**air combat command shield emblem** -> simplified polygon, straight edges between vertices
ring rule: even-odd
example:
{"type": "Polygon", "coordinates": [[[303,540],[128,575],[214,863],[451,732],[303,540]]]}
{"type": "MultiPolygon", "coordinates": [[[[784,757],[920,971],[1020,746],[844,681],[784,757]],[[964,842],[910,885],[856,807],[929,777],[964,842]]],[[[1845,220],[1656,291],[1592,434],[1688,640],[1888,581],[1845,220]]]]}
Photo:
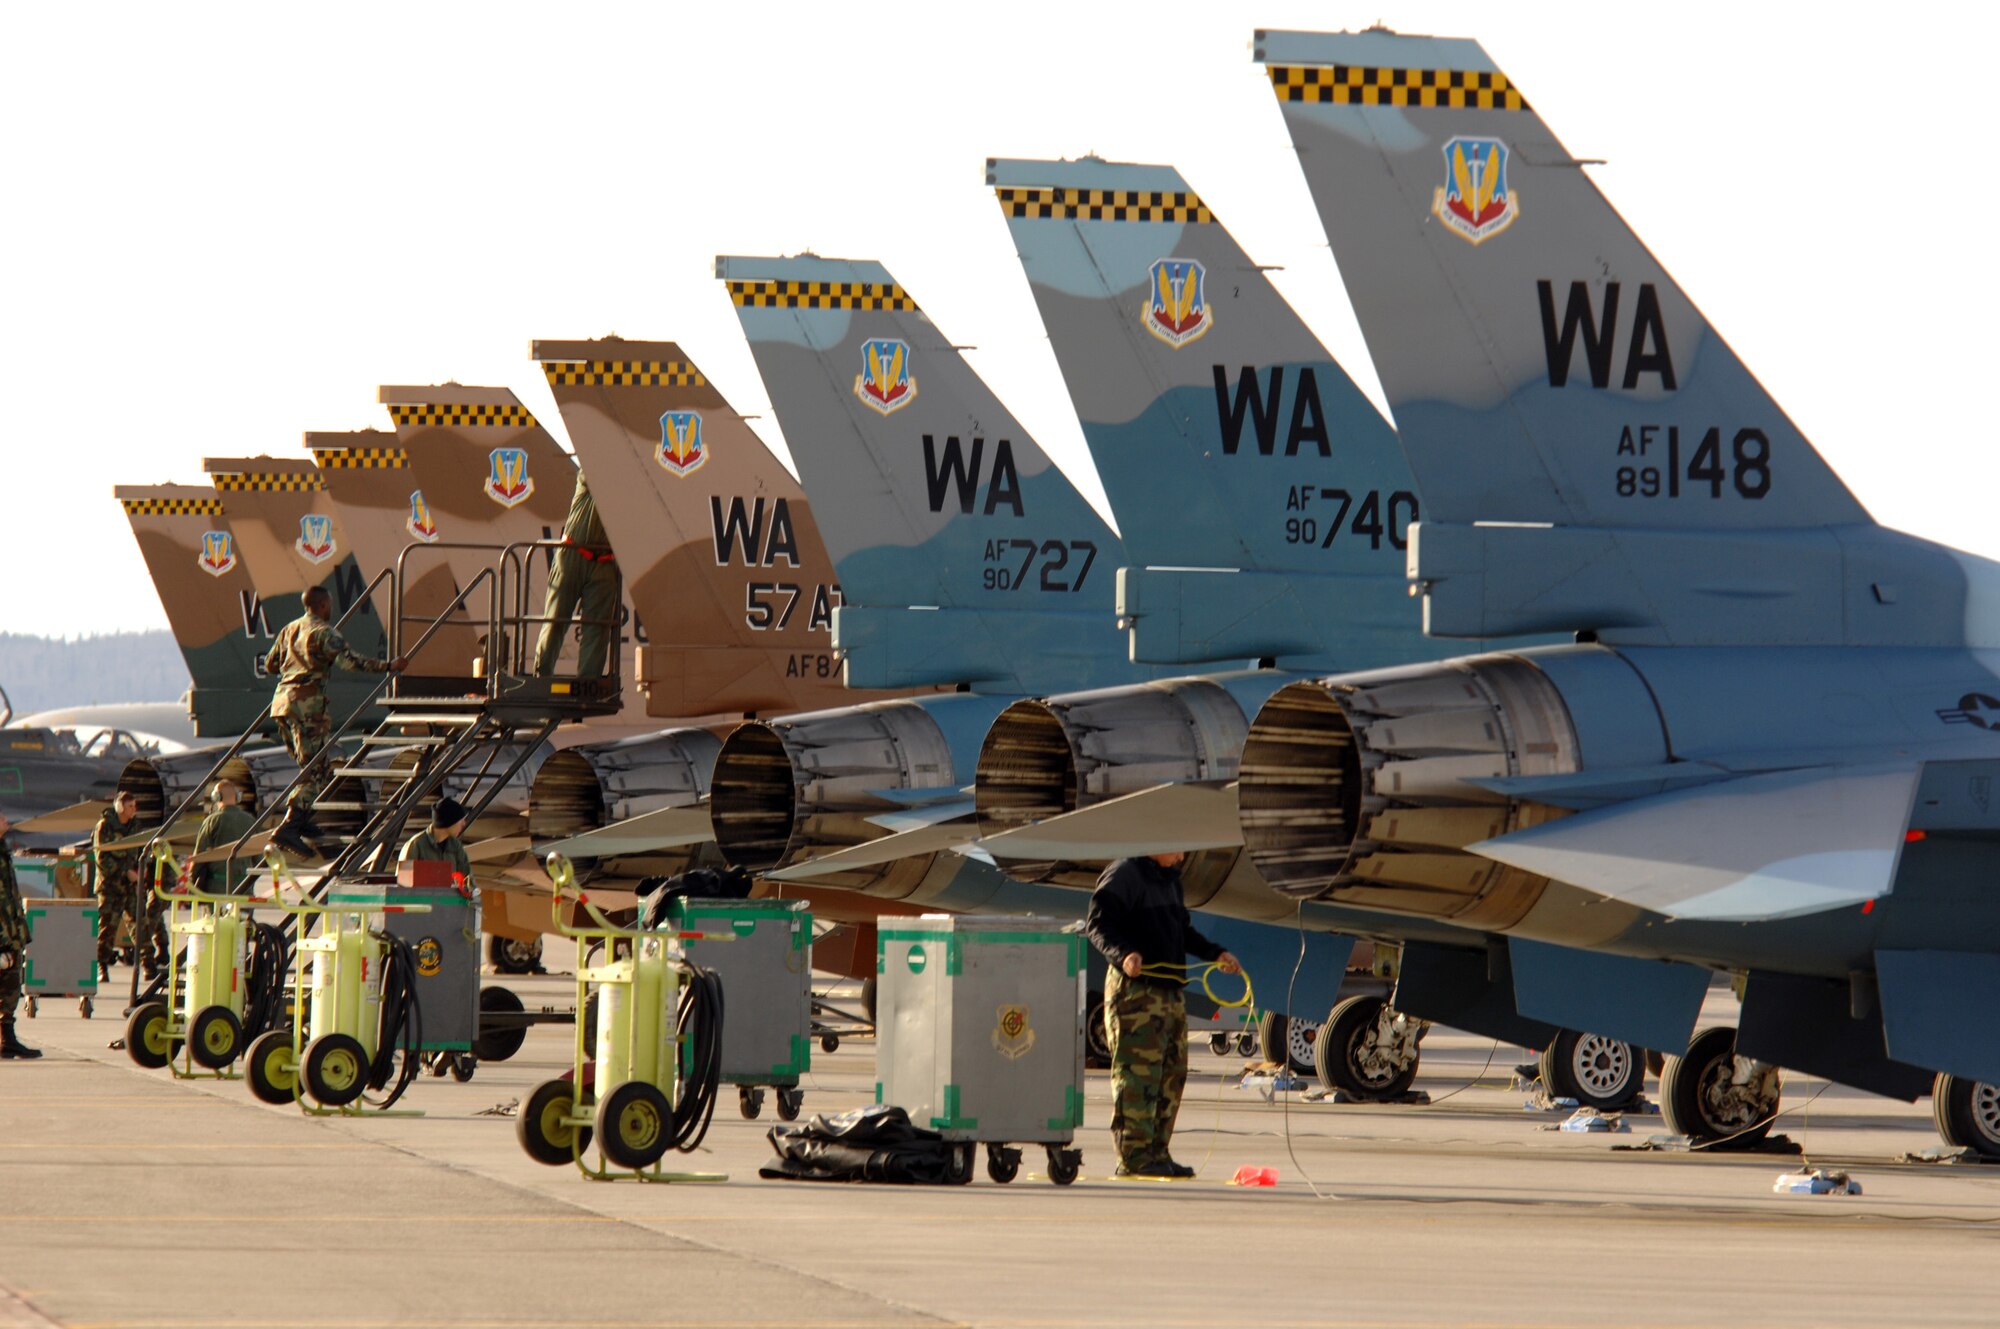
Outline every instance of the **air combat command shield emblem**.
{"type": "Polygon", "coordinates": [[[534,491],[534,481],[527,473],[528,457],[524,448],[496,448],[490,454],[490,470],[483,489],[486,495],[494,501],[510,509],[525,501],[534,491]]]}
{"type": "Polygon", "coordinates": [[[1495,138],[1454,137],[1443,145],[1446,168],[1446,184],[1435,191],[1432,211],[1448,229],[1475,246],[1506,229],[1518,215],[1518,196],[1507,187],[1508,148],[1495,138]]]}
{"type": "Polygon", "coordinates": [[[904,341],[889,339],[871,339],[864,343],[862,349],[863,363],[862,372],[855,380],[854,393],[862,402],[883,415],[887,415],[907,405],[917,395],[918,383],[910,371],[910,349],[904,341]]]}
{"type": "Polygon", "coordinates": [[[198,559],[199,566],[212,576],[220,577],[226,574],[236,566],[236,557],[233,551],[233,541],[231,533],[226,531],[210,531],[203,534],[202,551],[198,559]]]}
{"type": "Polygon", "coordinates": [[[300,534],[294,545],[295,550],[303,557],[314,564],[324,563],[335,552],[335,543],[332,532],[330,516],[319,514],[307,514],[300,518],[300,534]]]}
{"type": "Polygon", "coordinates": [[[700,413],[689,410],[669,410],[660,416],[661,438],[655,450],[655,459],[662,468],[677,476],[685,476],[703,464],[707,458],[700,413]]]}
{"type": "Polygon", "coordinates": [[[1158,339],[1177,349],[1203,336],[1212,324],[1212,315],[1205,298],[1205,271],[1200,263],[1189,259],[1165,258],[1152,263],[1149,299],[1141,310],[1142,321],[1147,330],[1158,339]]]}
{"type": "Polygon", "coordinates": [[[421,490],[414,490],[410,496],[410,513],[406,521],[406,530],[417,540],[424,543],[434,543],[438,538],[438,528],[421,490]]]}

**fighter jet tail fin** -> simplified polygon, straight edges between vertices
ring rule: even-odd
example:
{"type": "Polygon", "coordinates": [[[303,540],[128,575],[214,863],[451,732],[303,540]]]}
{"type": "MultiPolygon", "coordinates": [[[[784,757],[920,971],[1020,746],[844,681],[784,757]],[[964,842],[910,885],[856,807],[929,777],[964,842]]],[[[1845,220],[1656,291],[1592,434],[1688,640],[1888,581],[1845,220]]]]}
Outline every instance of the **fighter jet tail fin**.
{"type": "Polygon", "coordinates": [[[1130,674],[1114,617],[1114,576],[1126,557],[1116,534],[881,263],[805,256],[719,258],[717,262],[806,488],[813,495],[848,605],[841,620],[871,616],[864,635],[840,634],[850,683],[930,681],[1042,692],[1093,686],[1130,674]],[[937,654],[930,640],[944,630],[937,611],[957,613],[953,638],[999,645],[975,673],[958,672],[957,653],[937,654]]]}
{"type": "Polygon", "coordinates": [[[1476,42],[1369,31],[1356,34],[1258,32],[1254,57],[1267,68],[1423,495],[1426,521],[1548,523],[1599,528],[1692,528],[1735,532],[1868,523],[1868,514],[1638,237],[1515,86],[1476,42]]]}

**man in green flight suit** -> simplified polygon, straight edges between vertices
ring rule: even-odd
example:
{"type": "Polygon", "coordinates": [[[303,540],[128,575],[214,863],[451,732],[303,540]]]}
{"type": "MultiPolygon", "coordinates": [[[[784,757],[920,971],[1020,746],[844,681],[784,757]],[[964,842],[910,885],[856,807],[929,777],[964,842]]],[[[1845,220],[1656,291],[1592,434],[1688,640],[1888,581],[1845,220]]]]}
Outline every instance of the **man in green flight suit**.
{"type": "Polygon", "coordinates": [[[143,870],[143,846],[117,849],[106,847],[131,837],[138,828],[137,797],[131,790],[119,790],[101,815],[92,835],[98,904],[97,960],[101,979],[109,979],[109,968],[116,955],[116,940],[122,919],[131,917],[136,961],[143,966],[147,978],[154,976],[164,962],[166,942],[162,922],[164,905],[154,897],[143,870]]]}
{"type": "Polygon", "coordinates": [[[583,473],[579,471],[563,530],[562,546],[553,553],[541,628],[533,663],[536,676],[553,675],[569,626],[580,605],[582,618],[577,674],[585,679],[603,676],[612,629],[618,614],[618,578],[613,554],[583,473]]]}
{"type": "Polygon", "coordinates": [[[336,668],[368,673],[401,672],[408,663],[403,658],[387,661],[362,656],[352,648],[330,622],[332,599],[323,587],[314,586],[303,594],[303,614],[282,629],[264,662],[266,673],[278,679],[270,713],[287,749],[303,773],[289,795],[286,816],[272,836],[272,843],[299,857],[310,857],[314,851],[307,838],[320,833],[311,818],[311,808],[330,779],[329,764],[317,761],[332,734],[324,686],[328,674],[336,668]]]}
{"type": "Polygon", "coordinates": [[[31,937],[6,835],[11,829],[11,823],[4,813],[0,813],[0,1059],[33,1059],[41,1057],[41,1052],[20,1042],[16,1034],[16,1011],[22,992],[27,950],[31,937]]]}
{"type": "Polygon", "coordinates": [[[402,847],[399,862],[432,861],[448,863],[451,867],[455,886],[470,902],[470,921],[466,932],[475,942],[480,932],[480,899],[470,859],[461,838],[469,820],[466,808],[448,796],[441,796],[433,806],[430,826],[410,837],[402,847]]]}
{"type": "MultiPolygon", "coordinates": [[[[211,849],[226,848],[236,843],[249,831],[254,822],[254,816],[240,806],[241,790],[230,780],[217,780],[211,789],[213,810],[201,824],[193,844],[193,854],[197,856],[211,849]]],[[[243,859],[222,864],[196,862],[190,874],[191,881],[199,888],[216,893],[240,894],[256,855],[251,855],[243,859]]]]}

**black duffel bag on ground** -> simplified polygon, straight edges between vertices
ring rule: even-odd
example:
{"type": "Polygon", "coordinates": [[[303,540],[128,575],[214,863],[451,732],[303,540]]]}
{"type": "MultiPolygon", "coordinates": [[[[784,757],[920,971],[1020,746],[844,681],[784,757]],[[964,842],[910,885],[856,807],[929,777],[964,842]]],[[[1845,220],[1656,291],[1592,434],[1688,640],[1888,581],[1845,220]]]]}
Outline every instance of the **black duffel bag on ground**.
{"type": "Polygon", "coordinates": [[[885,1104],[833,1115],[817,1114],[802,1123],[775,1125],[767,1134],[780,1161],[759,1170],[761,1177],[825,1181],[858,1181],[909,1184],[950,1184],[952,1150],[959,1148],[936,1132],[913,1126],[905,1109],[885,1104]]]}

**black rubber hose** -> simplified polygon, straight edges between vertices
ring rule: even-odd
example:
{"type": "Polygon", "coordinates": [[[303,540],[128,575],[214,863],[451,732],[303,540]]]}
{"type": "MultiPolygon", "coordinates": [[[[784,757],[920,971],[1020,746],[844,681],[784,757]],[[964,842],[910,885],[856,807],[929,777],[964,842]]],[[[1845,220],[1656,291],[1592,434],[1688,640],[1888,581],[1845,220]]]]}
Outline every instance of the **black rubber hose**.
{"type": "Polygon", "coordinates": [[[283,1019],[285,991],[290,978],[290,946],[282,930],[274,924],[251,922],[250,927],[249,959],[245,979],[245,1002],[243,1028],[246,1040],[280,1027],[283,1019]]]}
{"type": "Polygon", "coordinates": [[[421,1065],[422,1024],[415,957],[408,943],[400,937],[388,937],[380,1006],[380,1029],[375,1057],[370,1070],[369,1085],[376,1090],[389,1089],[385,1098],[365,1100],[378,1111],[392,1106],[415,1080],[421,1065]],[[402,1054],[398,1068],[397,1052],[402,1054]]]}
{"type": "Polygon", "coordinates": [[[712,971],[691,964],[680,995],[676,1032],[686,1053],[682,1061],[673,1110],[672,1149],[690,1153],[702,1143],[713,1116],[721,1084],[724,1001],[721,979],[712,971]]]}

